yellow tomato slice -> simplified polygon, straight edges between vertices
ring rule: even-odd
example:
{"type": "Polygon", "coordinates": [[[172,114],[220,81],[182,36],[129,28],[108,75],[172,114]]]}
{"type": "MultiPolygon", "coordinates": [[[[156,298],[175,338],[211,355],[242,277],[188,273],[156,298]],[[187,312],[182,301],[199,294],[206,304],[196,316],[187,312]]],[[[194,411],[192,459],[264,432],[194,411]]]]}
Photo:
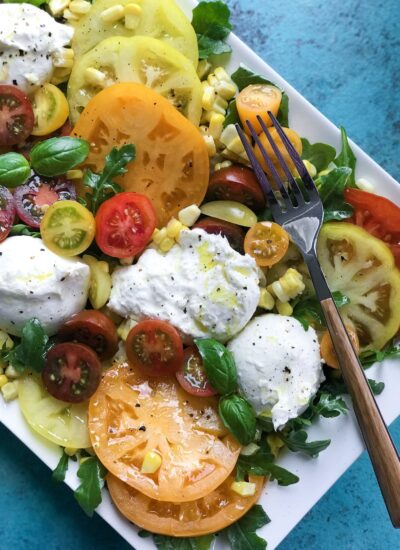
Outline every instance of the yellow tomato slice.
{"type": "Polygon", "coordinates": [[[256,117],[260,115],[267,127],[273,125],[267,113],[270,111],[277,117],[282,98],[282,92],[275,86],[267,84],[252,84],[243,89],[238,95],[236,101],[237,108],[243,127],[247,133],[251,133],[246,123],[247,119],[251,123],[257,133],[261,132],[262,128],[256,117]]]}
{"type": "Polygon", "coordinates": [[[184,207],[201,203],[207,190],[209,175],[209,160],[206,146],[197,128],[186,119],[163,97],[141,84],[125,83],[115,85],[104,90],[92,99],[80,117],[72,135],[84,138],[91,144],[91,150],[84,166],[98,172],[103,169],[105,157],[113,147],[119,147],[130,142],[136,145],[136,160],[129,164],[127,173],[117,179],[125,191],[133,191],[147,196],[151,201],[157,213],[158,227],[163,226],[184,207]]]}
{"type": "Polygon", "coordinates": [[[247,233],[245,238],[244,245],[245,252],[254,258],[258,266],[265,267],[269,267],[279,262],[285,255],[289,246],[289,235],[283,228],[274,222],[265,221],[256,223],[247,233]]]}
{"type": "Polygon", "coordinates": [[[54,202],[46,211],[40,225],[41,236],[46,246],[53,252],[62,256],[75,256],[82,253],[89,247],[95,236],[95,220],[93,214],[86,208],[77,202],[68,200],[54,202]]]}
{"type": "Polygon", "coordinates": [[[107,371],[97,391],[89,403],[89,430],[94,449],[100,460],[111,473],[132,487],[151,498],[162,501],[185,502],[201,498],[219,486],[233,470],[241,447],[223,426],[218,414],[218,397],[197,397],[187,394],[181,387],[174,376],[147,379],[127,363],[121,362],[107,371]],[[150,451],[156,451],[163,459],[160,468],[153,474],[142,473],[141,469],[145,455],[150,451]]]}
{"type": "Polygon", "coordinates": [[[50,83],[46,83],[35,92],[32,101],[32,106],[35,120],[32,135],[37,136],[43,136],[52,133],[63,125],[67,120],[69,113],[69,108],[67,100],[62,91],[57,87],[50,83]]]}
{"type": "Polygon", "coordinates": [[[201,212],[205,215],[232,223],[245,227],[250,227],[255,224],[257,220],[257,216],[250,208],[245,205],[235,201],[223,200],[225,201],[212,201],[201,206],[201,212]]]}
{"type": "Polygon", "coordinates": [[[154,533],[177,537],[195,537],[219,531],[238,520],[258,501],[263,488],[265,479],[262,477],[250,476],[249,481],[256,484],[256,490],[254,495],[246,497],[240,496],[230,488],[235,476],[230,475],[220,486],[200,499],[182,503],[164,502],[152,499],[126,484],[114,476],[109,474],[107,478],[107,485],[114,503],[123,515],[130,521],[142,528],[154,533]]]}
{"type": "MultiPolygon", "coordinates": [[[[275,168],[281,178],[285,180],[287,179],[286,175],[280,164],[278,159],[267,137],[263,134],[260,135],[260,140],[268,156],[272,161],[275,168]]],[[[295,172],[295,167],[279,135],[274,127],[269,129],[272,139],[276,144],[280,153],[292,174],[295,172]]],[[[300,136],[293,130],[289,128],[283,128],[284,132],[300,156],[302,152],[302,144],[300,136]]],[[[255,155],[266,173],[271,177],[271,173],[260,151],[259,147],[255,144],[254,149],[255,155]]]]}
{"type": "Polygon", "coordinates": [[[73,405],[57,400],[48,394],[39,379],[33,376],[27,376],[19,381],[18,391],[20,408],[26,420],[32,429],[43,437],[52,442],[63,447],[79,449],[89,448],[91,445],[88,428],[87,417],[87,403],[73,405]]]}
{"type": "Polygon", "coordinates": [[[400,272],[395,266],[393,255],[385,243],[367,233],[364,229],[349,223],[339,222],[331,222],[323,225],[320,235],[317,248],[319,260],[331,291],[339,291],[348,296],[350,303],[342,307],[340,311],[344,319],[345,323],[355,327],[360,344],[361,351],[373,349],[381,349],[398,331],[400,324],[400,272]]]}

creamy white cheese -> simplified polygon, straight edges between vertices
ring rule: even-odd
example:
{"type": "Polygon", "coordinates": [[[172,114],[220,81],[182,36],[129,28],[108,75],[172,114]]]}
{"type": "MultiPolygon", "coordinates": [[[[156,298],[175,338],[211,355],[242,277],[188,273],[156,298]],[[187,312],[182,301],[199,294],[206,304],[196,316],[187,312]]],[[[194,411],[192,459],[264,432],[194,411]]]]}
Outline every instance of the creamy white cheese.
{"type": "Polygon", "coordinates": [[[75,258],[63,258],[55,254],[45,247],[41,239],[25,236],[17,236],[8,238],[0,244],[0,329],[14,335],[19,335],[25,323],[33,317],[39,319],[46,332],[50,335],[55,333],[62,324],[74,314],[84,309],[87,300],[90,277],[90,271],[87,265],[75,258]]]}
{"type": "Polygon", "coordinates": [[[0,4],[0,82],[4,84],[14,84],[29,94],[41,85],[50,80],[53,72],[53,55],[59,53],[62,47],[69,44],[73,35],[72,27],[58,23],[45,11],[29,4],[9,3],[11,4],[0,4]]]}
{"type": "Polygon", "coordinates": [[[109,303],[110,309],[124,317],[137,319],[146,318],[156,318],[168,321],[188,337],[212,337],[224,342],[239,332],[248,322],[255,312],[259,298],[258,276],[256,262],[249,256],[240,254],[233,250],[226,239],[219,235],[209,235],[199,228],[191,231],[183,231],[178,244],[165,254],[153,249],[146,250],[135,265],[118,269],[113,274],[113,286],[109,303]]]}
{"type": "Polygon", "coordinates": [[[321,364],[319,345],[316,333],[310,326],[307,332],[295,318],[271,314],[266,314],[253,319],[238,336],[229,342],[228,347],[234,356],[238,373],[239,385],[242,393],[252,405],[258,415],[265,414],[272,417],[274,428],[278,429],[284,426],[287,421],[300,415],[307,407],[310,400],[316,393],[324,377],[321,364]]]}

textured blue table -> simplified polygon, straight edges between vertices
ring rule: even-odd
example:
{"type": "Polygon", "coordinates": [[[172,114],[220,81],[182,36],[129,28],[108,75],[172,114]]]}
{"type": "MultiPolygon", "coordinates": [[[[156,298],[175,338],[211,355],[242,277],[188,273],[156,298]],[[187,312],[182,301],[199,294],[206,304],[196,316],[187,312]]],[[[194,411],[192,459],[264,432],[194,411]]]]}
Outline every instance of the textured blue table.
{"type": "MultiPolygon", "coordinates": [[[[289,0],[274,3],[265,0],[230,0],[236,33],[336,124],[343,124],[352,138],[399,181],[400,174],[400,1],[396,0],[289,0]]],[[[99,518],[87,519],[77,506],[69,489],[62,485],[52,483],[49,471],[4,428],[0,426],[0,550],[63,550],[67,549],[82,550],[128,550],[129,546],[99,518]]],[[[391,528],[367,456],[363,456],[322,499],[280,546],[278,550],[382,550],[400,549],[400,535],[391,528]]],[[[400,447],[400,421],[396,421],[391,431],[400,447]]]]}

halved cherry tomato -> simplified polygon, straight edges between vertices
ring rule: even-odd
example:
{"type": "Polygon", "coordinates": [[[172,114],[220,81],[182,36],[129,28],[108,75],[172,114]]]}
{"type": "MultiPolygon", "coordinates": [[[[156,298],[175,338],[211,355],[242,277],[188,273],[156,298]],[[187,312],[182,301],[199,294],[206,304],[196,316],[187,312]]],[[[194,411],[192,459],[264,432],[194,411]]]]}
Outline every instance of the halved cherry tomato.
{"type": "Polygon", "coordinates": [[[49,351],[47,355],[45,366],[42,372],[42,380],[48,392],[57,399],[70,403],[79,403],[88,399],[93,395],[100,383],[101,377],[101,363],[96,353],[90,348],[82,344],[68,342],[55,345],[49,351]]]}
{"type": "Polygon", "coordinates": [[[204,217],[193,226],[193,228],[200,228],[210,234],[222,235],[227,238],[232,248],[240,253],[243,253],[244,233],[243,229],[237,225],[220,219],[209,217],[204,217]]]}
{"type": "Polygon", "coordinates": [[[387,243],[391,249],[394,255],[397,267],[400,267],[400,208],[388,199],[362,190],[349,188],[344,191],[344,195],[345,199],[355,210],[353,218],[354,223],[362,227],[369,233],[387,243]]]}
{"type": "Polygon", "coordinates": [[[189,347],[184,350],[183,362],[180,370],[176,374],[177,380],[185,391],[192,395],[203,397],[208,397],[214,395],[217,393],[211,386],[206,374],[202,359],[199,353],[195,347],[189,347]]]}
{"type": "Polygon", "coordinates": [[[104,253],[117,258],[123,258],[133,256],[137,254],[143,250],[150,240],[156,226],[156,214],[151,202],[146,196],[130,192],[125,192],[119,194],[104,202],[100,207],[96,215],[96,241],[99,247],[104,253]]]}
{"type": "Polygon", "coordinates": [[[277,263],[283,258],[287,251],[289,246],[289,235],[283,228],[274,222],[265,221],[256,223],[247,233],[245,238],[244,245],[245,252],[254,258],[259,266],[264,267],[268,267],[277,263]]]}
{"type": "Polygon", "coordinates": [[[239,202],[247,206],[253,210],[258,211],[265,207],[265,199],[260,186],[253,171],[245,167],[236,165],[218,170],[211,175],[207,195],[207,200],[211,201],[216,200],[227,200],[239,202]]]}
{"type": "Polygon", "coordinates": [[[100,311],[92,310],[85,310],[75,315],[64,324],[59,331],[59,337],[64,341],[70,341],[85,344],[94,350],[102,360],[108,359],[114,356],[118,349],[118,337],[116,327],[109,317],[100,311]]]}
{"type": "MultiPolygon", "coordinates": [[[[320,350],[321,358],[332,368],[339,369],[340,367],[330,334],[328,330],[324,330],[320,344],[320,350]]],[[[351,342],[357,354],[359,353],[360,349],[360,345],[359,340],[357,334],[353,328],[347,325],[346,328],[348,334],[351,342]]]]}
{"type": "Polygon", "coordinates": [[[2,242],[8,235],[14,222],[16,211],[14,198],[10,191],[4,186],[0,186],[0,242],[2,242]]]}
{"type": "Polygon", "coordinates": [[[95,220],[92,213],[80,203],[69,200],[54,202],[46,211],[40,225],[40,229],[42,238],[47,247],[55,253],[64,256],[74,256],[82,253],[89,247],[93,240],[95,235],[95,220]]]}
{"type": "Polygon", "coordinates": [[[159,320],[145,320],[133,327],[129,333],[126,342],[126,350],[128,361],[134,366],[139,369],[148,376],[160,376],[170,374],[175,372],[181,367],[183,360],[183,347],[182,340],[177,330],[167,322],[159,320]]]}
{"type": "Polygon", "coordinates": [[[35,92],[32,100],[32,104],[35,120],[32,135],[37,136],[44,136],[53,132],[62,126],[67,120],[69,112],[68,102],[65,96],[58,87],[50,83],[46,83],[35,92]]]}
{"type": "Polygon", "coordinates": [[[15,145],[21,143],[31,134],[34,123],[34,115],[31,103],[28,98],[21,90],[14,86],[8,85],[0,85],[0,147],[15,145]]]}
{"type": "Polygon", "coordinates": [[[244,129],[249,134],[249,130],[245,120],[250,121],[258,134],[263,130],[257,119],[257,115],[261,116],[266,126],[271,126],[272,122],[266,113],[270,111],[277,117],[282,98],[282,92],[275,86],[268,84],[251,84],[242,90],[238,95],[236,101],[237,109],[244,129]]]}
{"type": "Polygon", "coordinates": [[[74,185],[70,182],[62,178],[53,179],[33,174],[25,184],[17,187],[14,193],[18,217],[25,223],[34,228],[39,228],[42,219],[47,208],[56,201],[69,200],[76,200],[76,191],[74,185]]]}

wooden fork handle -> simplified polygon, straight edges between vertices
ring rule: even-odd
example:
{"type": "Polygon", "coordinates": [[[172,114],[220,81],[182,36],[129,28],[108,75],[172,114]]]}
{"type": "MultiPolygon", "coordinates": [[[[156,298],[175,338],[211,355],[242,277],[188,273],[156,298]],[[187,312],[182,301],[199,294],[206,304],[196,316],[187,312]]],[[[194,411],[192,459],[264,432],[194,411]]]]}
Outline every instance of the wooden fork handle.
{"type": "Polygon", "coordinates": [[[400,459],[370,388],[366,377],[351,343],[332,297],[321,301],[327,324],[346,385],[352,398],[355,413],[375,471],[376,476],[392,522],[394,527],[400,528],[400,459]]]}

